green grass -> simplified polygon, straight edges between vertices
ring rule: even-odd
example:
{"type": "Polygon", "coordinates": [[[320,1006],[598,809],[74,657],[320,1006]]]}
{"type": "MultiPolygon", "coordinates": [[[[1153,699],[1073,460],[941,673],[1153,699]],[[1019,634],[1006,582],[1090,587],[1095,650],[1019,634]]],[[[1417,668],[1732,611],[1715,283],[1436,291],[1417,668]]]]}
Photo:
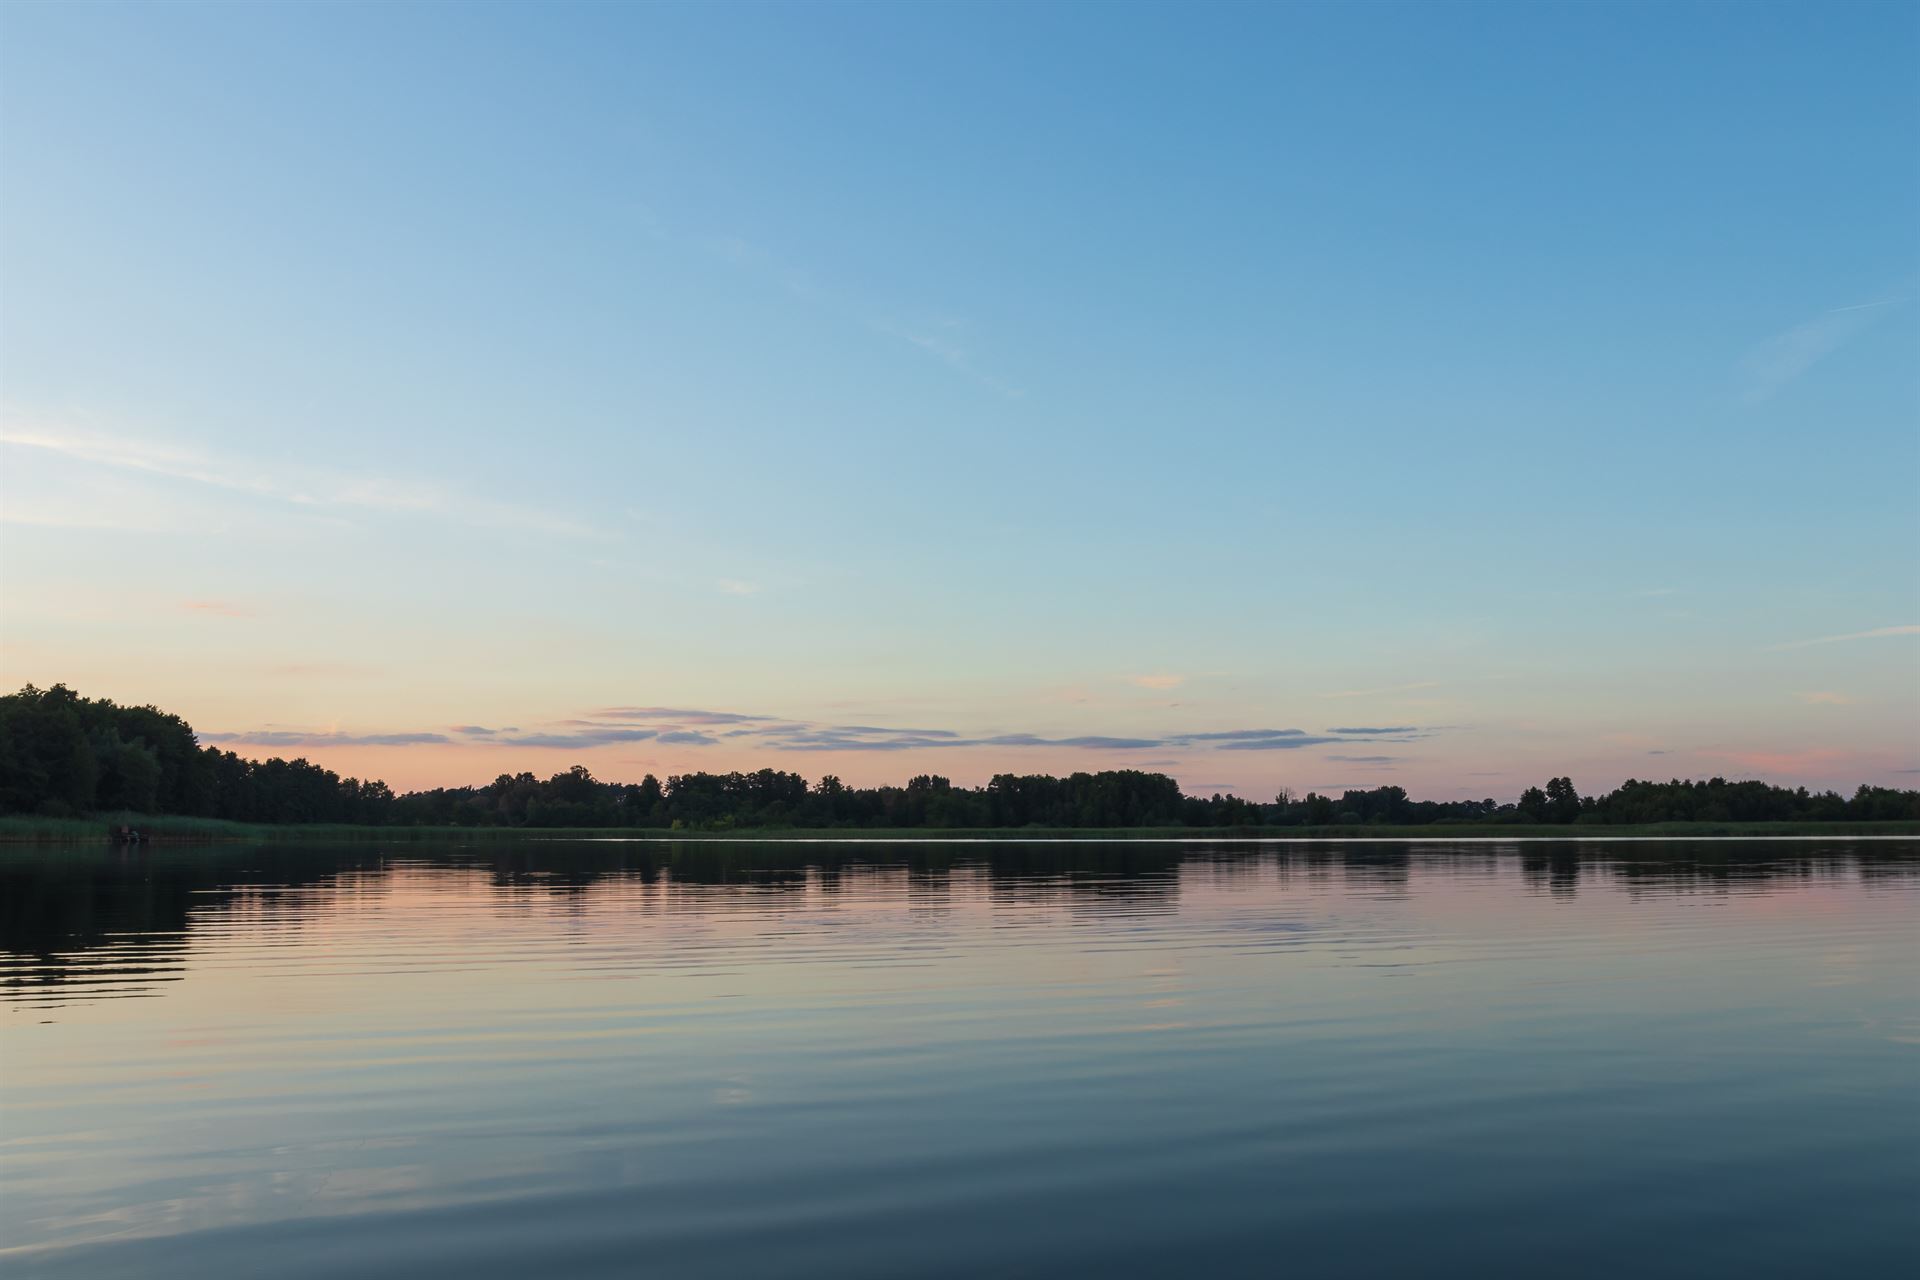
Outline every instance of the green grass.
{"type": "Polygon", "coordinates": [[[971,839],[1009,841],[1077,838],[1123,841],[1205,838],[1364,839],[1719,837],[1783,835],[1920,835],[1920,822],[1683,822],[1631,825],[1434,824],[1415,826],[1352,825],[1308,827],[1210,828],[1173,827],[1108,829],[1062,828],[966,829],[780,828],[707,831],[649,829],[392,827],[339,824],[254,824],[204,818],[113,813],[81,818],[0,816],[0,842],[108,843],[120,824],[131,825],[155,840],[169,843],[318,841],[400,843],[405,842],[484,843],[566,839],[648,839],[686,841],[773,840],[797,841],[971,839]]]}

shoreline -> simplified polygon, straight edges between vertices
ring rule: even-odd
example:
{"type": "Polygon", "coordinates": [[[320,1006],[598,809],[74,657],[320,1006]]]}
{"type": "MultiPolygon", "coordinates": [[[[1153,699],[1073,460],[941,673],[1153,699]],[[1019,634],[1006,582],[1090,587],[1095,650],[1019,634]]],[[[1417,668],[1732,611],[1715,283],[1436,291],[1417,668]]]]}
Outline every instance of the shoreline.
{"type": "Polygon", "coordinates": [[[253,824],[201,818],[112,814],[91,818],[0,817],[0,845],[59,844],[138,847],[117,837],[117,827],[130,826],[143,834],[138,844],[311,843],[523,843],[546,842],[623,844],[720,843],[793,844],[1203,843],[1227,840],[1243,843],[1448,843],[1659,841],[1711,839],[1779,840],[1920,838],[1920,821],[1806,822],[1681,822],[1650,824],[1500,824],[1344,825],[1309,827],[961,828],[744,828],[728,830],[671,830],[655,828],[420,827],[331,824],[253,824]]]}

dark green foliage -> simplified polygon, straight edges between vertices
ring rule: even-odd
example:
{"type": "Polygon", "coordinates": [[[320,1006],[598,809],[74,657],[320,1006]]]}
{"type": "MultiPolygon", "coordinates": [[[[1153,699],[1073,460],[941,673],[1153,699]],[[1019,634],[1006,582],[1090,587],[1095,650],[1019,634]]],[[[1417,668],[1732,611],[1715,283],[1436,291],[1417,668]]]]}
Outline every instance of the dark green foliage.
{"type": "Polygon", "coordinates": [[[485,787],[440,788],[396,796],[384,782],[349,779],[303,759],[254,761],[198,743],[186,721],[155,709],[87,699],[60,685],[0,697],[0,814],[60,817],[115,811],[264,823],[332,823],[398,826],[672,829],[718,831],[740,828],[962,829],[1195,827],[1220,829],[1471,824],[1590,824],[1920,821],[1920,791],[1861,786],[1852,798],[1749,781],[1630,781],[1606,796],[1582,798],[1569,777],[1556,777],[1505,806],[1493,800],[1414,801],[1398,785],[1346,791],[1339,797],[1283,792],[1269,805],[1225,795],[1185,797],[1173,777],[1133,770],[1047,775],[996,774],[984,787],[963,788],[936,774],[913,777],[905,786],[849,787],[831,774],[812,787],[802,775],[770,769],[722,774],[698,772],[630,784],[602,782],[580,765],[543,780],[528,772],[501,775],[485,787]]]}
{"type": "Polygon", "coordinates": [[[67,817],[93,806],[97,788],[99,769],[82,711],[83,701],[62,685],[44,692],[30,685],[7,698],[0,714],[0,809],[10,813],[36,813],[67,817]]]}
{"type": "Polygon", "coordinates": [[[1588,812],[1607,824],[1673,821],[1749,822],[1768,821],[1857,821],[1920,819],[1920,791],[1861,786],[1850,800],[1834,792],[1810,793],[1806,788],[1790,789],[1753,781],[1732,782],[1718,778],[1700,782],[1678,781],[1659,783],[1630,780],[1610,795],[1583,802],[1583,820],[1588,812]]]}
{"type": "Polygon", "coordinates": [[[32,686],[0,698],[0,813],[63,816],[109,811],[213,817],[260,822],[387,822],[393,797],[385,783],[346,779],[304,760],[253,761],[200,745],[186,721],[150,706],[124,707],[105,699],[84,699],[62,684],[43,691],[32,686]]]}

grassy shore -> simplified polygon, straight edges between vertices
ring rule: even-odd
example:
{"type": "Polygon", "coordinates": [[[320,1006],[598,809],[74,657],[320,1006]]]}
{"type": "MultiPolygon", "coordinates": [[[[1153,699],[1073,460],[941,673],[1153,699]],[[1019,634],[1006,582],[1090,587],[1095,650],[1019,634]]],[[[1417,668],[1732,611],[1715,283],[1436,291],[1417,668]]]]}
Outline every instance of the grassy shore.
{"type": "Polygon", "coordinates": [[[817,841],[828,840],[1102,840],[1243,839],[1684,838],[1791,836],[1920,835],[1920,822],[1683,822],[1631,825],[1432,824],[1413,826],[1360,825],[1224,828],[1163,827],[1106,829],[1033,827],[977,829],[771,828],[698,831],[653,829],[412,827],[333,824],[253,824],[203,818],[115,813],[82,818],[0,817],[0,843],[109,844],[120,825],[135,827],[150,839],[170,843],[238,842],[439,843],[463,844],[557,840],[817,841]]]}

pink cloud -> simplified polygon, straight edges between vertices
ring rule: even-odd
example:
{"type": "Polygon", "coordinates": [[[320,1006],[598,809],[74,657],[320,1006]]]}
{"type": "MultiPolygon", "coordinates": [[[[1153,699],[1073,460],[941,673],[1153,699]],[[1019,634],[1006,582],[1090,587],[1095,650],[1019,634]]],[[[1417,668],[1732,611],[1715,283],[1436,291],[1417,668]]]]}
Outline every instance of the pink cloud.
{"type": "Polygon", "coordinates": [[[1760,750],[1705,753],[1711,756],[1762,773],[1799,776],[1822,776],[1830,767],[1852,759],[1852,753],[1829,748],[1813,748],[1799,751],[1772,751],[1760,750]]]}

